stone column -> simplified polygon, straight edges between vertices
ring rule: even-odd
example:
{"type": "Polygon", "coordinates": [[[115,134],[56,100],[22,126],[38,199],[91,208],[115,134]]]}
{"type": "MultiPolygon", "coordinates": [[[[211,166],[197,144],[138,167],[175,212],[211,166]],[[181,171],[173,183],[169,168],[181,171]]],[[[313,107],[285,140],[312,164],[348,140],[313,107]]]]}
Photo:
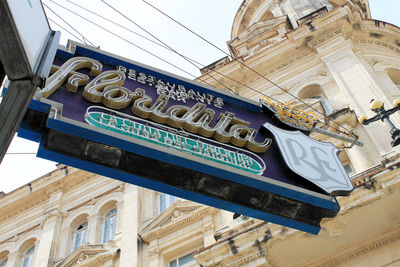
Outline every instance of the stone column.
{"type": "MultiPolygon", "coordinates": [[[[376,81],[363,63],[353,51],[349,40],[345,40],[339,29],[334,32],[327,35],[325,39],[317,41],[310,45],[315,48],[320,58],[326,65],[339,88],[341,93],[348,102],[351,109],[355,111],[357,116],[366,115],[370,117],[375,115],[369,108],[370,99],[382,99],[385,103],[389,100],[383,98],[383,92],[376,81]]],[[[365,155],[371,156],[370,161],[367,167],[364,161],[361,165],[367,168],[380,163],[382,156],[387,154],[393,150],[390,144],[391,138],[387,131],[383,130],[380,124],[376,123],[365,126],[367,131],[366,133],[369,137],[363,148],[365,155]],[[372,142],[368,141],[375,140],[372,142]]],[[[362,155],[363,153],[357,153],[362,155]]]]}
{"type": "Polygon", "coordinates": [[[33,260],[33,266],[52,266],[58,249],[59,232],[63,216],[62,215],[61,208],[63,195],[62,191],[56,189],[50,193],[50,198],[49,198],[45,213],[43,215],[43,219],[41,225],[42,230],[40,238],[36,241],[35,248],[35,256],[33,260]]]}
{"type": "Polygon", "coordinates": [[[35,248],[35,257],[33,266],[52,266],[57,248],[56,249],[57,242],[57,238],[62,218],[61,213],[58,209],[55,208],[48,211],[44,215],[44,219],[42,225],[42,233],[39,240],[37,245],[35,248]]]}
{"type": "Polygon", "coordinates": [[[15,252],[10,252],[8,255],[8,260],[6,266],[12,266],[10,267],[19,266],[20,264],[19,260],[20,260],[22,255],[20,251],[13,251],[15,252]]]}
{"type": "Polygon", "coordinates": [[[214,224],[211,216],[207,216],[201,221],[203,221],[202,228],[203,235],[203,239],[204,247],[206,247],[210,245],[215,243],[216,241],[214,237],[215,232],[214,231],[214,224]]]}
{"type": "Polygon", "coordinates": [[[98,234],[99,230],[99,226],[98,223],[99,219],[98,218],[98,214],[92,214],[88,216],[88,229],[87,242],[90,244],[96,244],[100,242],[100,238],[98,234]]]}
{"type": "Polygon", "coordinates": [[[123,204],[118,206],[120,206],[122,210],[118,210],[118,232],[121,232],[122,238],[121,237],[120,247],[121,251],[120,258],[120,266],[137,266],[138,262],[137,259],[138,255],[137,250],[138,226],[138,191],[136,186],[129,184],[125,184],[125,189],[124,193],[123,204]]]}
{"type": "Polygon", "coordinates": [[[148,253],[148,265],[146,266],[153,267],[161,267],[161,251],[158,249],[157,244],[158,240],[152,240],[150,243],[148,253]]]}

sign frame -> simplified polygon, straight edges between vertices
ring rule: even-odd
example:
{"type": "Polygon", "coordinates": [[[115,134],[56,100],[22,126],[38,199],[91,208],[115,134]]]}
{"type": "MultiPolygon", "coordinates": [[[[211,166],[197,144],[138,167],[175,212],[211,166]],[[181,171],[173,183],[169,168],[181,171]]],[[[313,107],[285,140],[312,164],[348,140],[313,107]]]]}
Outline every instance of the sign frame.
{"type": "MultiPolygon", "coordinates": [[[[194,157],[177,151],[173,154],[167,150],[139,140],[134,141],[130,138],[117,133],[103,132],[93,126],[72,120],[61,115],[62,105],[46,99],[32,101],[29,111],[19,131],[19,136],[36,141],[40,143],[37,156],[56,161],[75,167],[169,194],[197,202],[227,210],[315,234],[320,231],[319,222],[324,217],[332,217],[336,215],[340,208],[335,198],[331,196],[265,177],[260,176],[228,167],[223,167],[212,162],[194,157]],[[188,190],[183,186],[151,177],[151,171],[142,171],[121,167],[121,163],[89,154],[88,150],[114,154],[118,161],[128,158],[152,164],[157,164],[161,169],[178,171],[188,175],[203,177],[209,184],[205,187],[204,191],[188,190]],[[249,190],[256,195],[261,194],[271,211],[262,210],[247,203],[243,204],[238,199],[226,199],[211,190],[215,179],[227,186],[231,185],[242,190],[249,190]],[[307,216],[313,217],[308,221],[307,216]]],[[[253,101],[229,94],[223,91],[139,63],[116,56],[82,44],[71,42],[72,52],[59,50],[59,55],[70,56],[78,55],[90,57],[116,66],[121,63],[128,64],[158,73],[171,79],[212,91],[214,95],[223,97],[224,102],[257,112],[262,112],[262,108],[258,102],[253,101]]]]}

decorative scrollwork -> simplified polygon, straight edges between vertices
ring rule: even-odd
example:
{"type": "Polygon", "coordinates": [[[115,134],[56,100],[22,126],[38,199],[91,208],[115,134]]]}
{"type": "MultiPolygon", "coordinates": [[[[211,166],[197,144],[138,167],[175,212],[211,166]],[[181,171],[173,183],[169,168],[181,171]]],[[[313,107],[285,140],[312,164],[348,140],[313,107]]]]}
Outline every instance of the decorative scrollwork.
{"type": "Polygon", "coordinates": [[[280,102],[272,101],[269,97],[263,96],[262,99],[262,103],[275,113],[281,121],[290,125],[295,126],[302,128],[304,127],[310,130],[314,127],[319,118],[315,113],[311,112],[307,112],[303,110],[299,110],[295,109],[293,105],[289,101],[280,102]]]}

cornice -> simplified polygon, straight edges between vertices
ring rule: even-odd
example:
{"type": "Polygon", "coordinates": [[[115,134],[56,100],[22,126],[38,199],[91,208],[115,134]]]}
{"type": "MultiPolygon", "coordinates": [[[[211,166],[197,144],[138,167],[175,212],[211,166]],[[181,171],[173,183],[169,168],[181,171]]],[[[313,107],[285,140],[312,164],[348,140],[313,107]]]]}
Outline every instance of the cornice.
{"type": "Polygon", "coordinates": [[[400,233],[397,233],[397,234],[388,238],[380,240],[381,241],[376,242],[371,245],[367,247],[361,248],[360,249],[353,252],[352,253],[338,259],[336,259],[330,262],[323,265],[329,267],[342,265],[342,264],[347,262],[360,256],[362,256],[366,254],[376,250],[400,240],[400,233]]]}
{"type": "Polygon", "coordinates": [[[61,263],[57,264],[57,267],[68,267],[77,266],[77,265],[82,267],[99,266],[100,264],[105,262],[117,255],[119,253],[119,249],[114,247],[108,248],[103,245],[84,245],[80,247],[61,262],[61,263]]]}
{"type": "Polygon", "coordinates": [[[332,30],[325,33],[321,35],[315,40],[313,40],[307,43],[310,47],[315,48],[319,45],[328,40],[333,38],[338,35],[343,34],[343,29],[341,28],[337,28],[339,29],[332,30]]]}
{"type": "Polygon", "coordinates": [[[160,228],[152,229],[149,232],[142,235],[142,238],[145,242],[149,242],[155,239],[157,239],[169,234],[170,233],[175,231],[195,222],[200,220],[208,215],[214,215],[218,210],[214,208],[205,206],[194,210],[194,213],[190,214],[183,218],[174,222],[171,222],[171,215],[162,220],[159,225],[160,228]]]}
{"type": "Polygon", "coordinates": [[[356,45],[372,45],[380,47],[387,48],[398,53],[400,53],[400,47],[396,47],[396,46],[388,42],[383,41],[381,40],[377,40],[372,38],[368,38],[364,37],[365,38],[360,37],[358,38],[356,37],[352,39],[352,42],[356,45]]]}
{"type": "Polygon", "coordinates": [[[10,210],[7,212],[3,212],[0,216],[0,223],[1,223],[6,220],[30,209],[34,207],[44,203],[48,200],[48,196],[47,195],[43,195],[41,196],[30,200],[25,202],[18,208],[14,208],[10,210]]]}
{"type": "Polygon", "coordinates": [[[300,25],[299,27],[292,31],[287,34],[289,38],[296,41],[300,39],[304,38],[308,36],[314,32],[330,24],[335,21],[336,21],[345,16],[350,14],[350,10],[346,7],[342,7],[333,10],[329,12],[323,14],[313,20],[312,21],[313,30],[311,30],[307,24],[300,25]]]}
{"type": "Polygon", "coordinates": [[[242,258],[241,259],[230,264],[226,265],[226,267],[234,267],[241,266],[245,264],[249,263],[258,259],[258,258],[265,257],[266,253],[265,250],[261,250],[263,251],[256,251],[255,253],[247,254],[246,257],[242,258]]]}
{"type": "Polygon", "coordinates": [[[22,188],[15,192],[11,192],[3,198],[9,197],[8,199],[4,199],[3,205],[0,209],[0,223],[19,214],[29,210],[39,205],[45,205],[49,200],[52,193],[59,191],[67,192],[68,190],[97,177],[102,178],[100,176],[83,171],[79,172],[78,174],[76,170],[64,176],[58,175],[49,178],[45,174],[46,181],[37,185],[38,180],[33,181],[32,184],[28,184],[30,191],[23,193],[19,192],[22,188]],[[17,194],[14,197],[13,194],[17,194]]]}
{"type": "Polygon", "coordinates": [[[312,54],[313,53],[309,51],[305,51],[307,52],[304,52],[296,54],[296,56],[291,57],[287,60],[279,64],[274,65],[274,67],[269,69],[265,72],[265,75],[270,75],[287,67],[308,56],[312,54]]]}

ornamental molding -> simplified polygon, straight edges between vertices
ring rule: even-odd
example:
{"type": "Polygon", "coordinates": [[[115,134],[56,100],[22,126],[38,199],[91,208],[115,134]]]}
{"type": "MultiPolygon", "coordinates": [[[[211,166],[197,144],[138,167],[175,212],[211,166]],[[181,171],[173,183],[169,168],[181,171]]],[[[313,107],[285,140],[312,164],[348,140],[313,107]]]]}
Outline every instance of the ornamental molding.
{"type": "Polygon", "coordinates": [[[288,60],[280,64],[275,65],[274,68],[270,69],[265,73],[268,75],[269,75],[280,70],[285,68],[302,59],[307,56],[313,54],[309,52],[303,52],[294,57],[292,57],[288,60]]]}
{"type": "MultiPolygon", "coordinates": [[[[238,21],[240,24],[235,32],[235,37],[237,36],[247,28],[252,20],[252,18],[255,13],[264,2],[265,1],[256,0],[252,0],[254,1],[246,1],[245,4],[244,10],[242,14],[243,14],[239,21],[238,21]]],[[[273,1],[268,1],[271,2],[273,1]]],[[[235,20],[234,23],[236,22],[235,20]]]]}
{"type": "Polygon", "coordinates": [[[190,206],[183,202],[177,202],[172,205],[170,210],[168,209],[151,223],[142,230],[140,234],[143,240],[148,243],[151,241],[162,237],[180,229],[190,224],[192,224],[203,219],[206,216],[210,215],[214,215],[217,211],[217,209],[197,204],[193,206],[193,203],[189,202],[190,206]]]}
{"type": "Polygon", "coordinates": [[[318,38],[318,39],[311,41],[307,43],[310,47],[315,48],[326,41],[335,37],[343,34],[343,30],[341,28],[325,33],[318,38]]]}
{"type": "Polygon", "coordinates": [[[104,263],[119,256],[119,248],[111,247],[104,245],[83,245],[73,252],[58,264],[55,266],[60,267],[68,267],[77,266],[84,267],[99,266],[104,263]]]}
{"type": "Polygon", "coordinates": [[[396,46],[389,43],[383,41],[366,38],[354,38],[353,41],[356,45],[373,45],[375,46],[387,48],[398,53],[400,53],[400,47],[396,47],[396,46]]]}
{"type": "Polygon", "coordinates": [[[358,257],[374,251],[383,247],[391,244],[400,240],[400,233],[397,233],[397,235],[391,237],[374,243],[370,246],[356,251],[351,254],[335,260],[324,265],[325,266],[329,267],[341,265],[344,263],[349,261],[358,257]]]}
{"type": "MultiPolygon", "coordinates": [[[[344,6],[344,7],[332,10],[332,11],[323,14],[314,20],[313,21],[312,26],[313,24],[315,30],[317,30],[342,18],[350,14],[350,11],[348,7],[344,6]]],[[[307,25],[303,24],[296,29],[291,33],[289,34],[293,40],[298,40],[302,38],[305,38],[312,33],[312,32],[307,25]]]]}
{"type": "MultiPolygon", "coordinates": [[[[38,198],[34,199],[27,201],[24,202],[22,207],[10,209],[6,212],[0,216],[0,223],[17,215],[21,213],[29,210],[36,206],[37,206],[44,203],[48,200],[48,196],[44,195],[46,196],[36,197],[38,198]]],[[[0,214],[2,213],[1,211],[0,214]]]]}
{"type": "Polygon", "coordinates": [[[380,23],[384,23],[384,26],[386,27],[379,26],[381,27],[377,27],[374,20],[372,23],[368,21],[367,23],[362,23],[361,25],[361,29],[364,30],[376,32],[381,33],[383,32],[386,33],[393,35],[398,35],[399,33],[399,31],[397,27],[389,23],[381,22],[377,22],[380,23]],[[373,23],[375,24],[372,24],[373,23]]]}
{"type": "Polygon", "coordinates": [[[42,227],[48,221],[46,220],[55,219],[60,222],[62,220],[63,216],[62,211],[61,211],[57,208],[53,208],[53,209],[46,211],[43,215],[42,224],[41,222],[42,227]]]}
{"type": "Polygon", "coordinates": [[[241,259],[230,264],[226,265],[226,267],[234,267],[241,266],[245,264],[249,263],[258,259],[262,257],[265,257],[266,253],[265,250],[261,250],[263,251],[258,251],[254,253],[250,254],[247,254],[245,258],[241,258],[241,259]]]}

